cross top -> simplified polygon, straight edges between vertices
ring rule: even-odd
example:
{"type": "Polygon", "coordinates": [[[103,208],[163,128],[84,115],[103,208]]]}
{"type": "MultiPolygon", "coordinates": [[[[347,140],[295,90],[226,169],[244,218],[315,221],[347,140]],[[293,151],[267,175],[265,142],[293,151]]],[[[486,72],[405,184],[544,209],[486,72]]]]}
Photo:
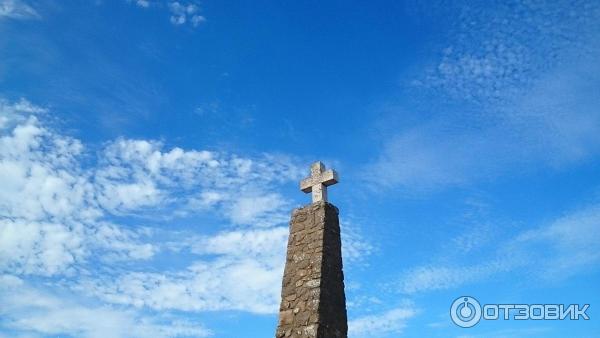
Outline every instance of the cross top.
{"type": "Polygon", "coordinates": [[[312,192],[312,202],[327,201],[327,186],[338,183],[339,179],[336,171],[331,169],[327,170],[322,162],[318,161],[311,165],[310,171],[311,175],[300,182],[300,189],[306,193],[312,192]]]}

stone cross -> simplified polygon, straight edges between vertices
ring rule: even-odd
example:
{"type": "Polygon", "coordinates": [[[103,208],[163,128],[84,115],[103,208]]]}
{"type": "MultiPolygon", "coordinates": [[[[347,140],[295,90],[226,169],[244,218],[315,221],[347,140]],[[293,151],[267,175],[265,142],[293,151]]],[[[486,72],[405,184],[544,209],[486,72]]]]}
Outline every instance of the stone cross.
{"type": "Polygon", "coordinates": [[[327,202],[327,186],[338,183],[339,179],[336,171],[331,169],[327,170],[322,162],[318,161],[311,165],[311,175],[300,182],[300,189],[306,193],[312,192],[312,202],[315,203],[321,201],[327,202]]]}

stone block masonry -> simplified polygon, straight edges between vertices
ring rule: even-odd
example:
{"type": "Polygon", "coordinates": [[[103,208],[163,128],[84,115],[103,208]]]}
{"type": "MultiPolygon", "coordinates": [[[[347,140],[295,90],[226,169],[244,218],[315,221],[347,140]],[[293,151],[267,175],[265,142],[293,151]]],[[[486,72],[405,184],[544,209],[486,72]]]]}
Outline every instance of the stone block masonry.
{"type": "Polygon", "coordinates": [[[293,211],[291,220],[286,262],[282,286],[282,297],[276,338],[290,337],[295,338],[347,338],[347,318],[345,302],[344,281],[342,266],[341,243],[338,209],[333,205],[324,201],[319,201],[293,211]]]}

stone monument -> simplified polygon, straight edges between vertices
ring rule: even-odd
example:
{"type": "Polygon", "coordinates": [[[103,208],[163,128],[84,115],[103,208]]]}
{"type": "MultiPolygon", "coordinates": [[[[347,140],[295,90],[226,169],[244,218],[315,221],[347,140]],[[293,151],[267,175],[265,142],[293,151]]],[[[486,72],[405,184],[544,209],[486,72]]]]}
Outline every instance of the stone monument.
{"type": "Polygon", "coordinates": [[[347,319],[342,266],[341,243],[338,209],[327,201],[327,186],[338,183],[337,173],[333,170],[325,170],[325,166],[320,161],[311,165],[311,175],[300,182],[300,189],[306,193],[312,192],[312,203],[292,212],[287,250],[287,256],[282,285],[282,294],[276,338],[290,337],[295,338],[347,338],[347,319]]]}

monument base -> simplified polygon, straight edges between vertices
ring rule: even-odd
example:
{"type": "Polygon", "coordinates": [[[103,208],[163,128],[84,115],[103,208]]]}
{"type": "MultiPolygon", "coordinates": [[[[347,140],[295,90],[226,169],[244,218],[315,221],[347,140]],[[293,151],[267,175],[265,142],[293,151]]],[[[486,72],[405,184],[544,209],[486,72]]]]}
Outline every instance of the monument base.
{"type": "Polygon", "coordinates": [[[320,201],[293,211],[290,226],[290,232],[287,249],[287,256],[282,286],[282,297],[276,338],[290,337],[297,338],[305,337],[326,338],[347,338],[347,321],[342,264],[340,228],[337,208],[328,202],[320,201]]]}

